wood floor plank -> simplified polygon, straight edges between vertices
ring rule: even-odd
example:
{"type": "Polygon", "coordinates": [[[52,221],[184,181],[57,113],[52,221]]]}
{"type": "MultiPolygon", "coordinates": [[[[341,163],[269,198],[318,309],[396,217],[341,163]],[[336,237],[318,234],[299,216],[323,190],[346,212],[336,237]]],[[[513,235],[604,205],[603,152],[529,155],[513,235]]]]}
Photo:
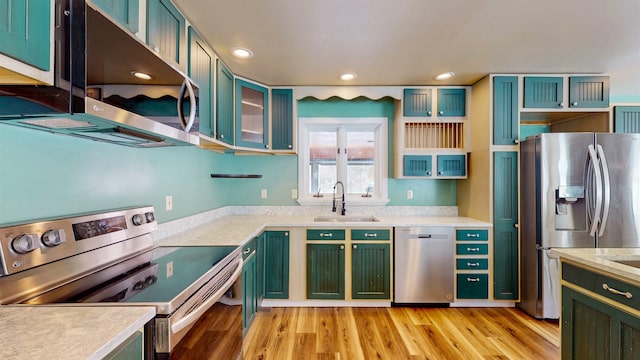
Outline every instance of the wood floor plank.
{"type": "Polygon", "coordinates": [[[364,355],[362,347],[358,340],[359,336],[352,308],[344,307],[340,308],[335,308],[334,314],[338,332],[337,337],[339,352],[344,359],[360,359],[364,358],[364,355]]]}

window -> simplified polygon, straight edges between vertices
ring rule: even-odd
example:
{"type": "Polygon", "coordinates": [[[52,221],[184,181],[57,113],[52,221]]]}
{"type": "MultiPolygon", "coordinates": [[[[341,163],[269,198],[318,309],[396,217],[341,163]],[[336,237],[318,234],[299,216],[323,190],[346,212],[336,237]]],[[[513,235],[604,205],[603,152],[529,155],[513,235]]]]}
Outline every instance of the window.
{"type": "MultiPolygon", "coordinates": [[[[382,205],[388,202],[387,193],[387,122],[387,118],[299,118],[299,203],[304,205],[317,204],[331,204],[334,192],[334,187],[338,181],[343,183],[348,204],[382,205]]],[[[341,195],[342,190],[338,185],[336,194],[341,195]]]]}

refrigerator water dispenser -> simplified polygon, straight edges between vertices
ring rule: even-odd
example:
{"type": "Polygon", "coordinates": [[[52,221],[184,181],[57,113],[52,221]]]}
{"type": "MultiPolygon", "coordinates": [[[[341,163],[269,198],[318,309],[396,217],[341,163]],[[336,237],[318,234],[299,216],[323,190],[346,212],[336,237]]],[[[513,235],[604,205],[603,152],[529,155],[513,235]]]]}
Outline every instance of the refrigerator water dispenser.
{"type": "Polygon", "coordinates": [[[585,204],[585,191],[584,186],[560,186],[555,190],[556,196],[555,226],[556,230],[586,230],[586,220],[585,213],[586,209],[585,204]]]}

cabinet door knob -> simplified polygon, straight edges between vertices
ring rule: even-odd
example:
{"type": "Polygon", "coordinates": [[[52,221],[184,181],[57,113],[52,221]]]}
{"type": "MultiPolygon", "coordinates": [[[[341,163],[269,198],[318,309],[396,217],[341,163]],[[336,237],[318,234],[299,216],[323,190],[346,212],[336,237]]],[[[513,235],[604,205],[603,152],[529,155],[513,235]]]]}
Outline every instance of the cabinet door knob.
{"type": "Polygon", "coordinates": [[[572,102],[571,106],[572,105],[573,106],[577,106],[578,104],[578,102],[572,102]]]}
{"type": "Polygon", "coordinates": [[[267,144],[264,145],[266,149],[269,149],[269,145],[267,144]]]}
{"type": "Polygon", "coordinates": [[[223,139],[224,138],[224,134],[220,134],[220,138],[223,139]]]}
{"type": "Polygon", "coordinates": [[[514,144],[519,144],[519,139],[516,139],[512,142],[514,142],[514,144]]]}
{"type": "Polygon", "coordinates": [[[514,227],[517,228],[519,227],[519,224],[515,223],[517,224],[514,224],[514,227]]]}
{"type": "Polygon", "coordinates": [[[559,104],[559,107],[563,107],[564,105],[563,101],[562,103],[561,101],[559,104]]]}
{"type": "Polygon", "coordinates": [[[353,249],[357,249],[357,245],[354,244],[353,247],[353,249]]]}
{"type": "Polygon", "coordinates": [[[340,249],[343,250],[344,250],[345,246],[344,245],[340,245],[340,249]]]}
{"type": "Polygon", "coordinates": [[[427,115],[431,116],[432,115],[432,111],[430,109],[428,112],[427,110],[427,115]]]}
{"type": "Polygon", "coordinates": [[[292,145],[290,143],[287,147],[290,149],[292,149],[292,145]]]}
{"type": "Polygon", "coordinates": [[[439,111],[439,115],[444,115],[444,111],[440,110],[442,111],[439,111]]]}

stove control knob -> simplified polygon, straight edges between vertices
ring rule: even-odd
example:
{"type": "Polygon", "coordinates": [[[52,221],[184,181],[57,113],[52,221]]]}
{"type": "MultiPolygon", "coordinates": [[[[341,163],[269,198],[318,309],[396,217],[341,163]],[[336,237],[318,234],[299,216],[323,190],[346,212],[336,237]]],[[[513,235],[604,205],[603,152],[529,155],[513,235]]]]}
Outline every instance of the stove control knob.
{"type": "Polygon", "coordinates": [[[44,233],[41,238],[43,244],[49,247],[53,247],[58,245],[65,241],[65,235],[63,230],[49,230],[44,233]]]}
{"type": "Polygon", "coordinates": [[[137,226],[141,225],[145,223],[145,219],[142,214],[135,214],[132,218],[132,220],[133,224],[137,226]]]}
{"type": "Polygon", "coordinates": [[[20,254],[25,254],[30,252],[38,248],[38,238],[36,234],[22,234],[12,240],[11,245],[12,249],[16,252],[20,254]]]}
{"type": "Polygon", "coordinates": [[[148,223],[155,221],[155,216],[153,212],[148,212],[144,214],[148,223]]]}
{"type": "Polygon", "coordinates": [[[133,287],[133,290],[141,290],[145,288],[145,282],[143,281],[139,281],[135,283],[133,287]]]}

